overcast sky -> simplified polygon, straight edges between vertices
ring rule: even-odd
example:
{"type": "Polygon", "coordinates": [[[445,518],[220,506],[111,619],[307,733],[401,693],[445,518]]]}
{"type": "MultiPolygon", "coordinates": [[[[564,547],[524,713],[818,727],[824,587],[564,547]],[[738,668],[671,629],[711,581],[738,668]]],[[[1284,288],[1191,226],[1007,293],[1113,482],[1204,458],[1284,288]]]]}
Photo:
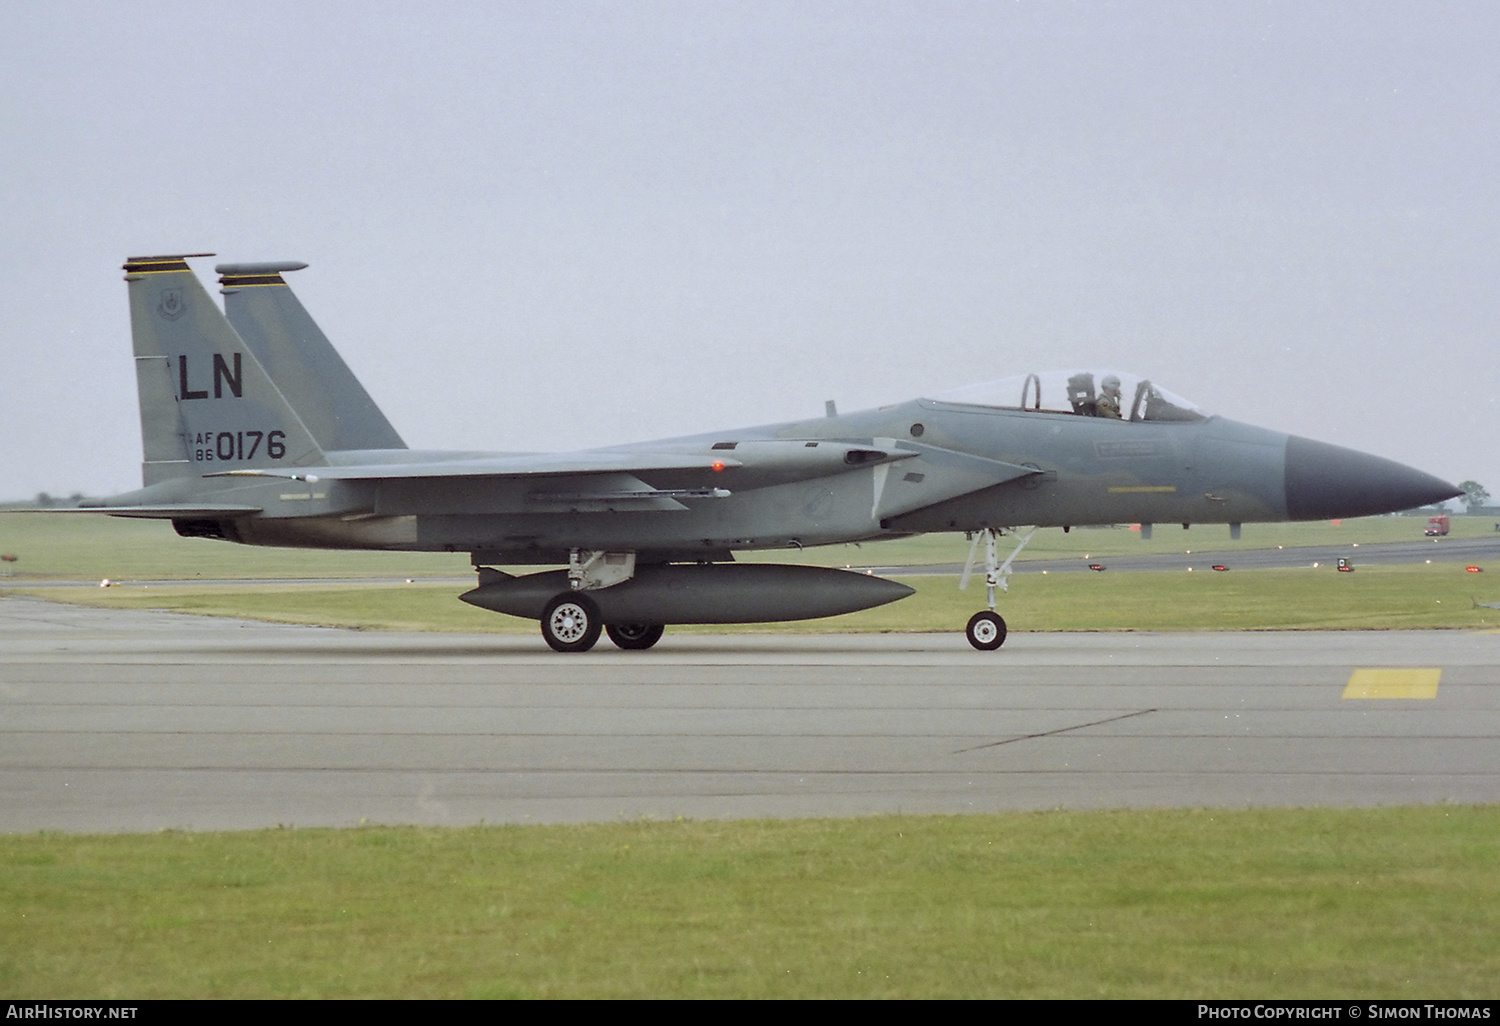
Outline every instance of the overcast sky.
{"type": "Polygon", "coordinates": [[[215,261],[307,260],[288,281],[413,447],[548,450],[618,443],[817,415],[830,397],[848,411],[1032,370],[1105,365],[1142,373],[1215,413],[1395,458],[1453,481],[1474,477],[1500,495],[1500,298],[1500,6],[1491,2],[885,3],[484,3],[53,2],[0,4],[0,498],[138,488],[140,446],[122,262],[127,255],[216,251],[196,265],[210,284],[215,261]]]}

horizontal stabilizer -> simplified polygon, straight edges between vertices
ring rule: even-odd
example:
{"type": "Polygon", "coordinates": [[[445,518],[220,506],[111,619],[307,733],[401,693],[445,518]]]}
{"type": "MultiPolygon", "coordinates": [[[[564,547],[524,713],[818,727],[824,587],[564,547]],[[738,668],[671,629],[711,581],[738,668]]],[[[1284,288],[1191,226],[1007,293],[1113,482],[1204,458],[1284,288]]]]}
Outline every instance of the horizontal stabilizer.
{"type": "Polygon", "coordinates": [[[139,505],[109,505],[66,507],[49,507],[6,510],[12,512],[82,513],[153,519],[193,518],[198,517],[204,518],[251,515],[262,512],[264,507],[235,504],[183,503],[179,504],[139,505]]]}

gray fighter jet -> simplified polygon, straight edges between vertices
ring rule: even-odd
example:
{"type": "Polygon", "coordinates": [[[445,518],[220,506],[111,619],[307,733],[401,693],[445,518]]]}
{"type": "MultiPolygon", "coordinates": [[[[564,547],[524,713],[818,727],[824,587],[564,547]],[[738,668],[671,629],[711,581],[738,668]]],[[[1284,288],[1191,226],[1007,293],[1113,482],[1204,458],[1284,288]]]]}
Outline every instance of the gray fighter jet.
{"type": "Polygon", "coordinates": [[[894,601],[912,592],[899,583],[863,574],[809,566],[734,563],[735,551],[782,549],[952,531],[973,533],[972,567],[982,546],[990,604],[970,621],[966,635],[977,649],[998,649],[1007,630],[993,603],[1011,563],[996,556],[997,535],[1017,528],[1122,523],[1229,524],[1358,516],[1412,508],[1461,494],[1442,480],[1386,459],[1213,416],[1143,378],[1089,371],[1016,377],[869,410],[804,420],[610,448],[555,454],[409,450],[289,289],[283,276],[304,263],[221,264],[222,313],[181,255],[129,258],[126,265],[144,447],[144,488],[88,504],[93,512],[170,520],[180,535],[258,545],[471,553],[479,584],[460,598],[479,607],[538,620],[546,642],[557,651],[586,651],[604,630],[621,649],[649,649],[666,625],[779,621],[835,615],[894,601]],[[550,564],[567,568],[515,575],[498,568],[550,564]]]}

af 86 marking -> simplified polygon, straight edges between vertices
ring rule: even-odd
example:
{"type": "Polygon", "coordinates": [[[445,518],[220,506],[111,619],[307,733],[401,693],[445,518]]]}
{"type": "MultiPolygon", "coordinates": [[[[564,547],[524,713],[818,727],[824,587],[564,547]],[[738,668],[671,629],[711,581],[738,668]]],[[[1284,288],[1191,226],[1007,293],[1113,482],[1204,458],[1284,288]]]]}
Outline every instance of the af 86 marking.
{"type": "Polygon", "coordinates": [[[264,439],[264,455],[271,460],[280,460],[286,456],[285,432],[280,430],[267,431],[250,430],[246,431],[199,432],[194,434],[190,444],[195,462],[220,462],[255,460],[264,439]]]}

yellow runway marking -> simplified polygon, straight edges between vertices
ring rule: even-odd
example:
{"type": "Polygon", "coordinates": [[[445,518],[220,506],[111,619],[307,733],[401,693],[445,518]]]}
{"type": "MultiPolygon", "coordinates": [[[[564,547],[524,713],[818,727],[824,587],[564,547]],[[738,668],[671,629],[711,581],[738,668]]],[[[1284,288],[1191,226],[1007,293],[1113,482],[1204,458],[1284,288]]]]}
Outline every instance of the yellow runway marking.
{"type": "Polygon", "coordinates": [[[1435,699],[1441,673],[1441,669],[1357,669],[1352,674],[1342,695],[1343,699],[1435,699]]]}

